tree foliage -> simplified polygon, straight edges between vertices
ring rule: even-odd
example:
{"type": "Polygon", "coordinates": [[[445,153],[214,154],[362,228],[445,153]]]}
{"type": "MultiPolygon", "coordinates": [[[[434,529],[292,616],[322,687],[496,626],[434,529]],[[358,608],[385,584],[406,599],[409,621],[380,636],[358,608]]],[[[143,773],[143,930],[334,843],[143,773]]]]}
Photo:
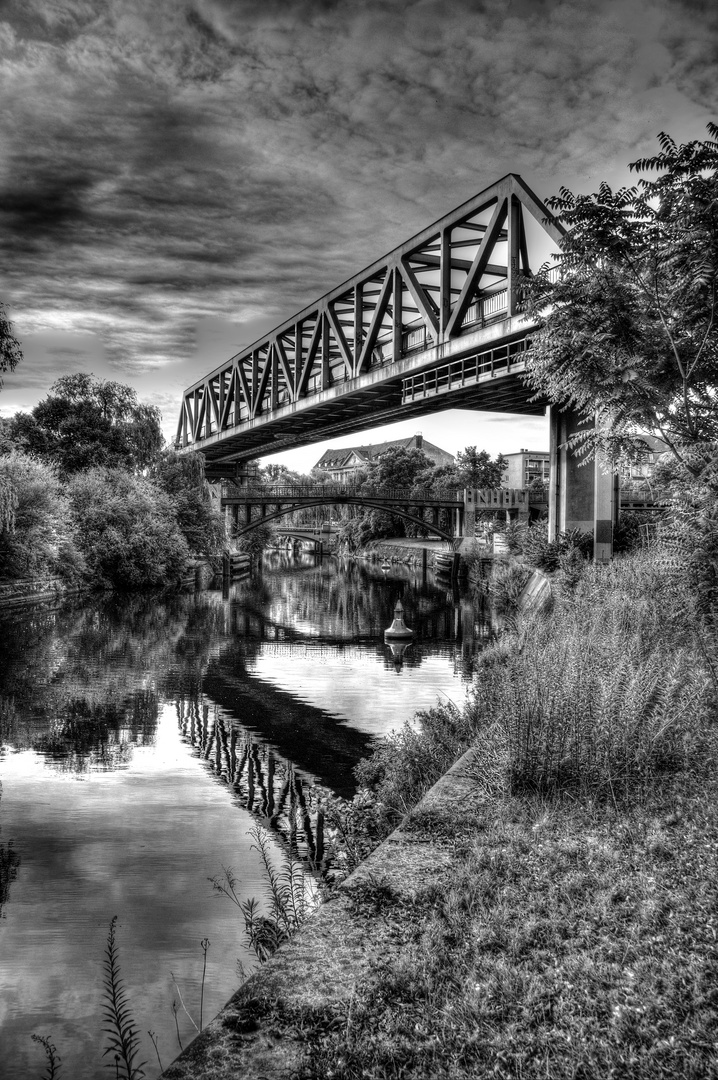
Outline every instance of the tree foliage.
{"type": "Polygon", "coordinates": [[[139,403],[134,389],[119,383],[96,379],[92,374],[79,373],[61,377],[51,386],[49,395],[28,414],[19,413],[10,420],[9,434],[17,446],[39,457],[56,463],[65,475],[96,467],[122,467],[132,470],[141,470],[152,464],[159,453],[163,442],[160,426],[160,413],[156,407],[139,403]]]}
{"type": "Polygon", "coordinates": [[[0,388],[3,384],[2,374],[8,371],[13,371],[22,358],[21,346],[14,335],[12,325],[6,314],[4,305],[0,303],[0,388]]]}
{"type": "Polygon", "coordinates": [[[665,132],[659,135],[660,153],[629,165],[639,175],[636,186],[613,191],[605,182],[592,195],[576,195],[565,188],[547,203],[568,230],[562,242],[557,275],[545,268],[526,284],[526,311],[538,324],[526,362],[531,387],[559,406],[571,406],[596,422],[574,439],[574,446],[588,453],[600,450],[613,457],[633,450],[635,437],[640,430],[660,436],[691,473],[703,466],[685,448],[714,443],[718,436],[718,401],[716,395],[718,353],[718,125],[708,125],[709,139],[678,145],[665,132]]]}
{"type": "Polygon", "coordinates": [[[420,449],[395,446],[390,448],[378,458],[372,461],[367,471],[367,478],[363,488],[370,490],[377,488],[411,488],[419,474],[431,468],[433,464],[430,458],[420,449]]]}
{"type": "Polygon", "coordinates": [[[73,475],[67,487],[76,525],[79,546],[84,556],[92,582],[123,590],[163,586],[178,580],[189,553],[188,545],[180,529],[171,497],[148,479],[135,476],[122,469],[95,468],[73,475]]]}
{"type": "Polygon", "coordinates": [[[180,454],[173,450],[165,450],[158,458],[151,472],[152,479],[172,500],[177,521],[191,551],[203,554],[213,554],[220,550],[225,539],[224,519],[213,504],[205,474],[203,455],[196,453],[186,453],[180,454]]]}
{"type": "Polygon", "coordinates": [[[463,488],[478,489],[500,487],[503,473],[508,463],[506,458],[500,453],[493,461],[486,450],[477,451],[476,446],[469,446],[457,454],[456,467],[463,488]]]}
{"type": "Polygon", "coordinates": [[[239,552],[256,557],[262,554],[264,550],[273,543],[275,536],[274,531],[270,524],[258,524],[255,528],[236,539],[236,547],[239,552]]]}
{"type": "Polygon", "coordinates": [[[74,579],[83,573],[84,565],[77,548],[75,526],[69,503],[55,467],[14,450],[0,457],[0,491],[4,491],[9,502],[0,527],[0,577],[12,580],[48,575],[74,579]]]}

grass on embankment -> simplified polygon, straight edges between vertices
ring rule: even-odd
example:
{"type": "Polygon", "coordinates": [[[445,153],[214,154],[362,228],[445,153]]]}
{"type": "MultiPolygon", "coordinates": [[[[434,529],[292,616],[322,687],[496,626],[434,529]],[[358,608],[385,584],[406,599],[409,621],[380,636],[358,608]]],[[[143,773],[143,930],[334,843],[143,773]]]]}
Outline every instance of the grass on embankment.
{"type": "Polygon", "coordinates": [[[476,746],[478,810],[451,813],[439,823],[410,814],[408,826],[453,850],[451,873],[416,896],[375,885],[356,899],[366,913],[368,934],[377,916],[394,928],[404,947],[393,961],[380,956],[342,1014],[304,1029],[310,1047],[302,1076],[308,1078],[402,1077],[633,1078],[718,1078],[718,798],[714,638],[698,622],[691,598],[655,559],[635,558],[599,571],[589,570],[546,620],[533,619],[483,655],[472,700],[465,711],[437,710],[425,719],[421,738],[405,729],[362,772],[375,785],[379,818],[401,810],[470,743],[476,746]]]}

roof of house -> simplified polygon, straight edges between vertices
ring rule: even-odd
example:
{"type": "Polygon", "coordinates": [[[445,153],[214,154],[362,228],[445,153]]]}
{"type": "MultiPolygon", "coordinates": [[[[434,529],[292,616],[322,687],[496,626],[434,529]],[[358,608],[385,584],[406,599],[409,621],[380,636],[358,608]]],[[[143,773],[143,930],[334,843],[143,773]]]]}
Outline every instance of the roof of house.
{"type": "MultiPolygon", "coordinates": [[[[327,450],[316,464],[315,468],[340,468],[348,466],[353,456],[359,459],[359,462],[368,464],[389,450],[395,447],[403,447],[407,449],[416,448],[416,436],[411,436],[405,439],[393,440],[381,443],[327,450]]],[[[453,461],[455,456],[431,443],[426,440],[422,440],[420,447],[429,457],[435,454],[453,461]]]]}

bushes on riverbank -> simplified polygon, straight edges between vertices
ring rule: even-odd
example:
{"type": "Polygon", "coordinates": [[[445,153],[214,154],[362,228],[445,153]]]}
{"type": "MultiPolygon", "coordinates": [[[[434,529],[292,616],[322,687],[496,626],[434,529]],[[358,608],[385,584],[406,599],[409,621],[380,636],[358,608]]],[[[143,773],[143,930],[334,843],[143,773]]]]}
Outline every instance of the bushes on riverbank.
{"type": "Polygon", "coordinates": [[[385,831],[393,826],[464,750],[474,745],[482,762],[477,778],[487,791],[552,797],[567,796],[623,806],[646,798],[662,776],[684,770],[715,751],[718,654],[711,629],[700,611],[701,602],[676,572],[669,572],[664,554],[654,551],[628,556],[604,567],[588,564],[549,613],[520,614],[513,628],[479,655],[474,684],[462,711],[449,703],[418,716],[419,728],[408,725],[385,740],[372,757],[357,768],[361,785],[373,792],[374,813],[385,831]]]}
{"type": "Polygon", "coordinates": [[[222,518],[211,507],[200,460],[180,460],[170,452],[154,465],[153,478],[138,475],[126,469],[95,467],[62,478],[57,465],[18,451],[0,455],[0,487],[4,509],[0,523],[0,580],[9,582],[27,579],[59,578],[67,584],[128,590],[177,584],[191,551],[215,552],[225,537],[222,518]]]}
{"type": "Polygon", "coordinates": [[[69,493],[76,530],[76,541],[85,558],[89,579],[95,584],[121,589],[154,587],[178,580],[189,555],[189,547],[179,527],[170,497],[147,480],[119,469],[98,469],[76,474],[70,481],[69,493]]]}
{"type": "Polygon", "coordinates": [[[40,577],[59,577],[68,582],[74,582],[85,573],[85,563],[76,540],[76,528],[71,503],[55,468],[20,452],[14,451],[0,456],[0,485],[6,493],[6,501],[11,510],[0,523],[0,579],[11,580],[40,577]]]}

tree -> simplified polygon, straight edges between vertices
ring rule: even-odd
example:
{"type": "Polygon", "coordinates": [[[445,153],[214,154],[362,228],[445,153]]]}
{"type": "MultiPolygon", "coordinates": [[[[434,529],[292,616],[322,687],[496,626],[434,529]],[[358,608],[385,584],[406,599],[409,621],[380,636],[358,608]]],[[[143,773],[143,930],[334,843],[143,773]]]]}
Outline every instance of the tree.
{"type": "Polygon", "coordinates": [[[410,488],[414,485],[416,477],[422,472],[433,466],[430,458],[420,449],[395,446],[390,448],[377,459],[372,462],[368,470],[365,487],[372,489],[377,488],[410,488]]]}
{"type": "Polygon", "coordinates": [[[150,474],[155,483],[171,498],[177,521],[191,551],[203,554],[214,554],[221,548],[225,540],[225,530],[223,518],[213,504],[205,474],[203,454],[189,452],[180,454],[173,450],[165,450],[158,458],[150,474]]]}
{"type": "Polygon", "coordinates": [[[508,463],[506,458],[500,454],[493,461],[486,450],[478,451],[476,446],[469,446],[457,454],[456,467],[462,482],[461,487],[473,489],[494,488],[500,487],[503,473],[508,463]]]}
{"type": "Polygon", "coordinates": [[[22,353],[19,343],[14,336],[12,325],[6,314],[4,305],[0,304],[0,389],[3,384],[2,374],[8,371],[13,371],[22,358],[22,353]]]}
{"type": "Polygon", "coordinates": [[[84,572],[84,564],[77,547],[75,526],[69,503],[55,468],[20,452],[14,451],[0,457],[0,502],[5,502],[0,522],[0,577],[11,580],[48,575],[74,580],[84,572]]]}
{"type": "Polygon", "coordinates": [[[188,545],[178,525],[172,498],[150,481],[121,469],[95,468],[72,475],[67,486],[78,536],[78,542],[94,584],[103,584],[119,590],[129,590],[173,584],[178,581],[189,554],[188,545]]]}
{"type": "Polygon", "coordinates": [[[79,373],[62,377],[51,386],[49,395],[28,414],[18,414],[10,420],[10,434],[17,446],[39,457],[55,462],[63,474],[67,475],[92,467],[122,467],[136,471],[146,468],[156,459],[163,442],[160,426],[160,413],[156,407],[138,403],[135,390],[117,382],[98,380],[92,374],[79,373]]]}
{"type": "Polygon", "coordinates": [[[285,465],[277,463],[270,463],[259,471],[259,475],[260,481],[272,487],[280,487],[299,486],[308,482],[307,478],[301,474],[291,470],[285,465]]]}
{"type": "Polygon", "coordinates": [[[240,552],[257,558],[261,553],[274,542],[275,536],[274,529],[268,524],[258,524],[255,528],[236,539],[236,548],[240,552]]]}
{"type": "Polygon", "coordinates": [[[592,195],[575,195],[565,187],[547,203],[568,230],[562,242],[557,275],[545,268],[526,284],[526,313],[538,323],[527,358],[528,384],[558,406],[571,406],[586,417],[587,427],[572,438],[574,448],[590,456],[600,450],[611,458],[634,452],[637,434],[647,431],[661,437],[689,474],[698,475],[707,457],[695,452],[700,445],[708,448],[718,437],[718,149],[718,125],[708,124],[710,139],[678,145],[665,132],[659,135],[660,153],[629,165],[639,176],[637,185],[614,192],[605,182],[592,195]]]}

